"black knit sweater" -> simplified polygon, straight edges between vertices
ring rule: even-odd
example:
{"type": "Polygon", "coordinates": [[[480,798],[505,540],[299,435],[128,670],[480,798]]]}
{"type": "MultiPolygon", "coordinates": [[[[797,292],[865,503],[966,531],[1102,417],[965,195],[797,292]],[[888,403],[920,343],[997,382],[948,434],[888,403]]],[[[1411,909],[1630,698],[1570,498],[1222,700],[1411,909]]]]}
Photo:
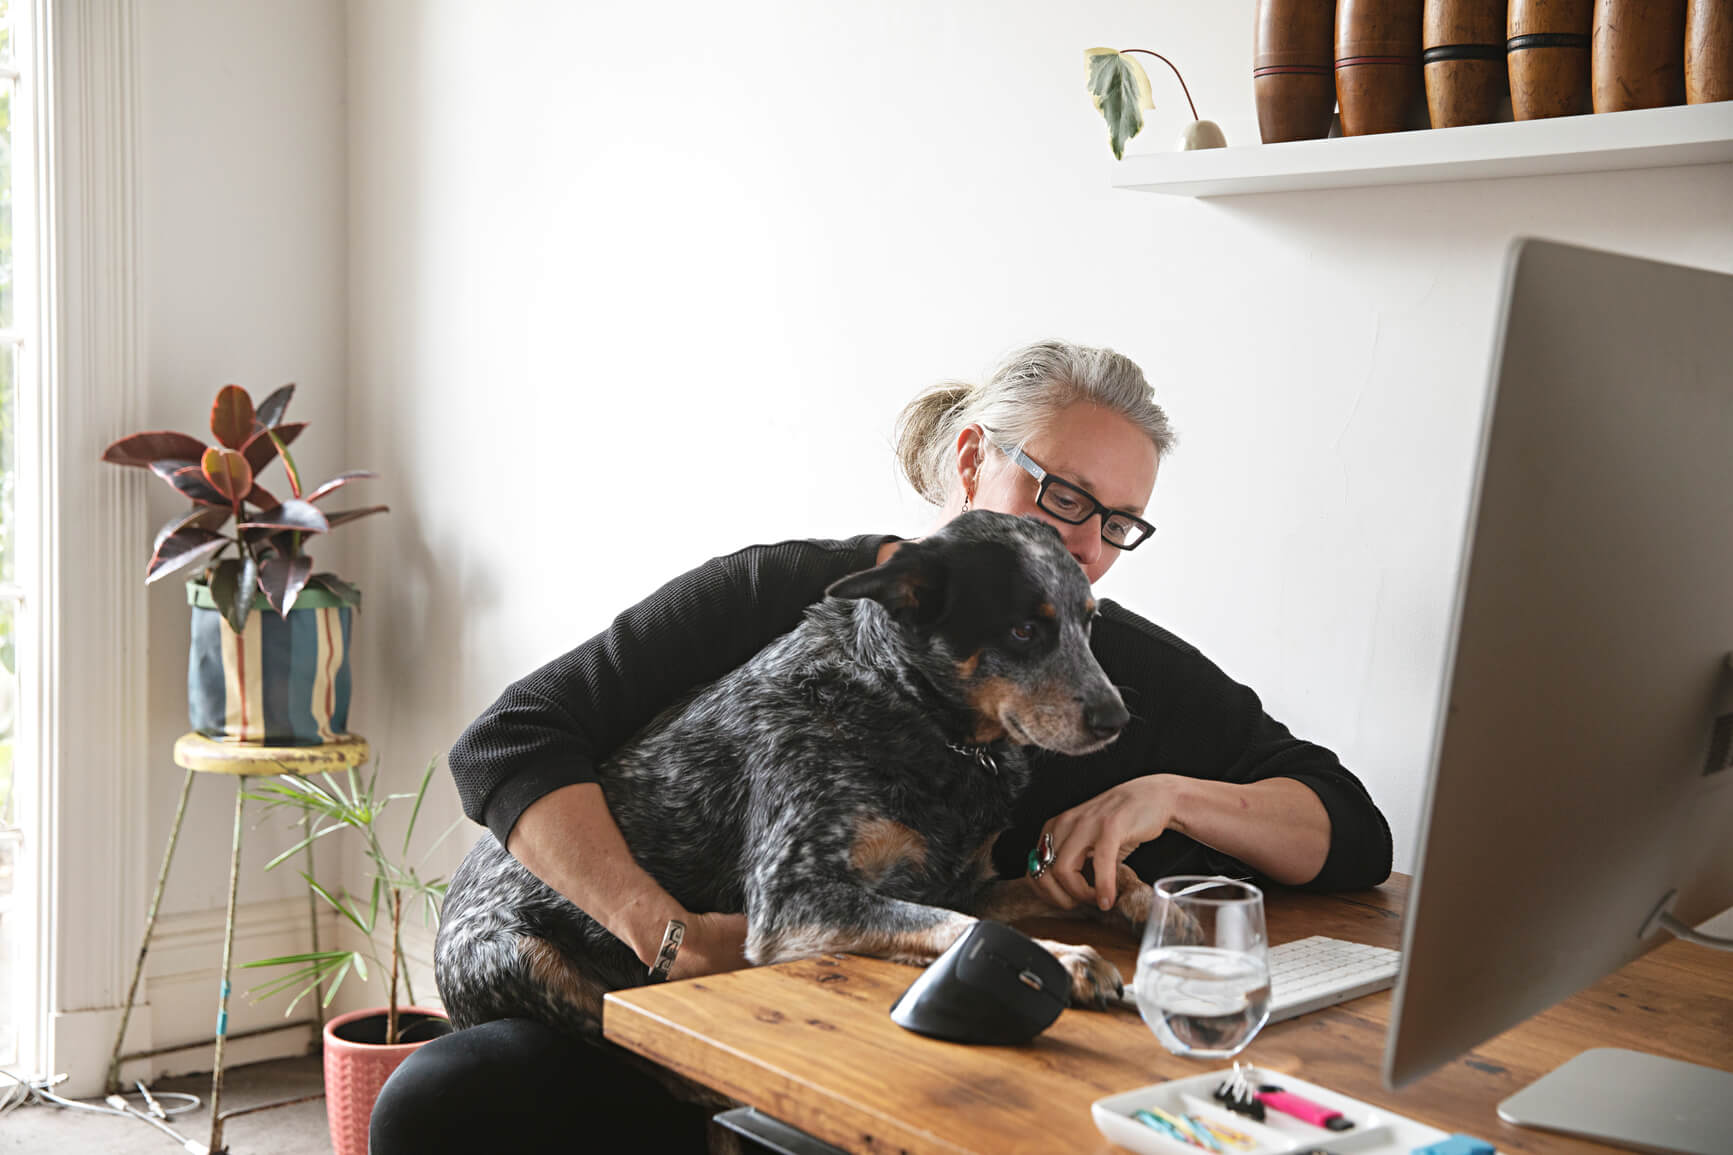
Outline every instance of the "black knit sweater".
{"type": "MultiPolygon", "coordinates": [[[[537,798],[566,785],[597,780],[596,765],[687,691],[722,676],[792,627],[835,579],[872,566],[887,535],[836,541],[793,541],[750,548],[704,563],[619,615],[608,629],[511,685],[460,737],[447,758],[467,815],[486,824],[503,845],[519,817],[537,798]]],[[[1243,784],[1281,776],[1299,781],[1317,793],[1329,815],[1333,834],[1329,856],[1308,889],[1353,889],[1379,884],[1390,872],[1392,850],[1389,826],[1363,786],[1328,749],[1296,738],[1265,713],[1255,692],[1235,682],[1189,644],[1108,600],[1101,600],[1091,647],[1111,681],[1120,688],[1133,720],[1112,745],[1079,758],[1032,750],[1032,781],[994,855],[1001,875],[1022,874],[1026,854],[1045,820],[1131,778],[1163,772],[1243,784]]],[[[1135,851],[1127,862],[1146,880],[1177,873],[1253,872],[1226,856],[1172,830],[1135,851]]]]}

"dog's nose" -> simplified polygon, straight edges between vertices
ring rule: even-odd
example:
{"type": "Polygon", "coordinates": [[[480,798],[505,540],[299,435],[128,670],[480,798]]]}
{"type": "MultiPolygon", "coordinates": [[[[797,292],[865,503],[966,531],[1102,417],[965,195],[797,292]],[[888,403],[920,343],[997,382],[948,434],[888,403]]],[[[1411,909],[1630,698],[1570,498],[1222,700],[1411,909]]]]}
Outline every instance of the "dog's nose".
{"type": "Polygon", "coordinates": [[[1110,698],[1097,699],[1086,703],[1084,711],[1084,722],[1095,737],[1104,738],[1117,734],[1129,721],[1129,713],[1121,700],[1115,696],[1110,698]]]}

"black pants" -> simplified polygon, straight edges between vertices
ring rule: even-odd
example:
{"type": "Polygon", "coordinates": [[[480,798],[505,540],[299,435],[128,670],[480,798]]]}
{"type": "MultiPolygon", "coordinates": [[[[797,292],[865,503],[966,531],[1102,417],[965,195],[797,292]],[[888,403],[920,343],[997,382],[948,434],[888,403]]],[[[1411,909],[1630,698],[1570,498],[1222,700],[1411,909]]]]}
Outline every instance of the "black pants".
{"type": "Polygon", "coordinates": [[[532,1155],[549,1152],[573,1155],[586,1151],[705,1152],[708,1112],[674,1098],[662,1085],[627,1062],[616,1047],[572,1041],[529,1020],[499,1020],[452,1033],[421,1047],[390,1076],[377,1100],[370,1123],[370,1155],[426,1155],[502,1151],[532,1155]]]}

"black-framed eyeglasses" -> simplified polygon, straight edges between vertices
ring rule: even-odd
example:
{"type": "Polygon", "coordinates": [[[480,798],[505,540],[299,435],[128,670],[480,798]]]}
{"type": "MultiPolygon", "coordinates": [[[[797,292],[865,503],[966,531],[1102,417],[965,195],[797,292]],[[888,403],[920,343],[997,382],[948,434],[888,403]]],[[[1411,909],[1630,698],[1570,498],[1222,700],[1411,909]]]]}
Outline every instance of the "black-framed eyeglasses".
{"type": "Polygon", "coordinates": [[[1098,514],[1102,517],[1101,537],[1108,544],[1126,552],[1135,548],[1155,533],[1155,527],[1141,517],[1106,506],[1086,490],[1049,473],[1021,450],[988,438],[1015,463],[1040,483],[1035,504],[1045,512],[1067,524],[1080,525],[1098,514]]]}

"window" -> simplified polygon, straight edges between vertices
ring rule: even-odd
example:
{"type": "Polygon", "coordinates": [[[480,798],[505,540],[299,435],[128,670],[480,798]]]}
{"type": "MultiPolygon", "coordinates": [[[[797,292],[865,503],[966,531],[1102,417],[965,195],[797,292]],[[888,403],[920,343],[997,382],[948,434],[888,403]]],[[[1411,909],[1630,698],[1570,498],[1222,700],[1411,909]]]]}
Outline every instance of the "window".
{"type": "Polygon", "coordinates": [[[25,432],[20,423],[19,383],[27,379],[31,360],[19,314],[33,314],[33,302],[19,297],[19,268],[29,269],[15,243],[15,188],[30,189],[29,168],[33,145],[29,127],[30,99],[20,65],[27,55],[20,22],[28,23],[29,5],[18,0],[0,0],[0,1066],[18,1061],[20,1021],[36,1000],[30,946],[35,940],[34,905],[20,879],[32,876],[23,857],[35,850],[22,835],[26,817],[20,806],[34,794],[35,783],[26,779],[28,767],[17,758],[20,742],[19,630],[28,612],[30,596],[19,575],[35,569],[21,563],[20,550],[29,547],[19,525],[19,448],[25,432]]]}

